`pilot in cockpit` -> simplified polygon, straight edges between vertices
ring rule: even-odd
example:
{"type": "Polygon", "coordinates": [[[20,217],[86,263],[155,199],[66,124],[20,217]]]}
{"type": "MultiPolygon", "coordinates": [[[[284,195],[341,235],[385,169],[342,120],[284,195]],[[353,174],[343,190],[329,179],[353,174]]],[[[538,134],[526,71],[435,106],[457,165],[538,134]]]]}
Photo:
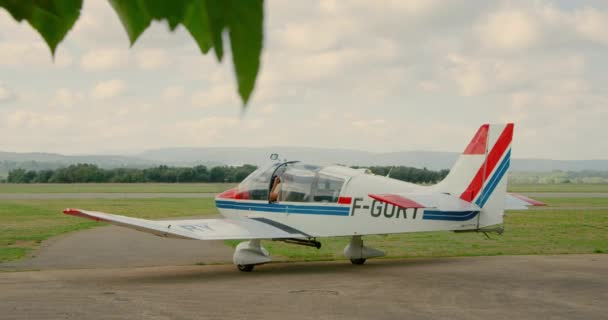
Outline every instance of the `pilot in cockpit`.
{"type": "Polygon", "coordinates": [[[269,195],[269,200],[271,203],[276,202],[279,198],[279,197],[281,190],[281,180],[279,176],[275,176],[273,182],[270,194],[269,195]]]}

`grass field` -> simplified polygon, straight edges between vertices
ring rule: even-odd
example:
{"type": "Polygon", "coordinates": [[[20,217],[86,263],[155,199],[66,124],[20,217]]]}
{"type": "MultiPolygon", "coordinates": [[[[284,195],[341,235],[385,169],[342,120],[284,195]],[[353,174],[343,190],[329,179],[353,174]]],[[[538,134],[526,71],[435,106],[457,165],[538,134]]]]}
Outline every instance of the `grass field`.
{"type": "MultiPolygon", "coordinates": [[[[533,254],[596,253],[608,252],[608,209],[608,199],[587,199],[583,198],[569,199],[550,198],[542,199],[555,209],[519,211],[508,212],[505,218],[506,233],[501,236],[493,235],[490,241],[481,234],[467,233],[436,232],[365,237],[366,244],[387,251],[388,258],[407,257],[494,255],[533,254]],[[558,207],[601,207],[596,209],[563,210],[558,207]]],[[[217,213],[212,199],[93,199],[63,200],[14,200],[0,202],[0,262],[20,259],[45,240],[53,236],[102,224],[60,214],[67,206],[153,219],[169,217],[204,216],[217,213]]],[[[290,245],[278,242],[266,241],[265,245],[273,255],[286,257],[292,260],[316,260],[343,259],[342,251],[349,238],[326,238],[320,240],[324,246],[319,250],[313,248],[290,245]]],[[[237,242],[227,242],[233,245],[237,242]]]]}
{"type": "Polygon", "coordinates": [[[80,208],[154,219],[169,217],[200,216],[208,215],[217,213],[212,199],[164,199],[87,199],[65,200],[14,200],[0,202],[0,262],[19,259],[26,255],[43,241],[50,237],[103,224],[62,214],[64,207],[80,208]]]}
{"type": "Polygon", "coordinates": [[[509,184],[508,191],[513,192],[521,193],[532,192],[562,192],[585,193],[608,193],[608,184],[509,184]]]}
{"type": "Polygon", "coordinates": [[[174,184],[168,183],[78,183],[76,184],[0,184],[0,193],[219,193],[235,186],[233,183],[178,183],[174,184]]]}

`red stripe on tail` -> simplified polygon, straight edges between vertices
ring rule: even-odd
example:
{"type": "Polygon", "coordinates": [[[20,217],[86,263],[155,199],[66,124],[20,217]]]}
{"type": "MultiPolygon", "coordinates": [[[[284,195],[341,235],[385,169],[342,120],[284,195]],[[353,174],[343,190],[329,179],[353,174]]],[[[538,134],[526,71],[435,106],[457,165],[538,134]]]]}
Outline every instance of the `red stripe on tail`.
{"type": "Polygon", "coordinates": [[[483,179],[488,179],[489,174],[493,171],[501,158],[511,143],[512,140],[514,124],[509,122],[501,134],[496,143],[481,166],[473,179],[465,191],[461,194],[460,198],[471,203],[477,196],[481,190],[485,181],[483,179]],[[484,174],[484,168],[486,169],[484,174]]]}
{"type": "Polygon", "coordinates": [[[480,127],[475,135],[472,139],[467,147],[464,151],[463,154],[473,155],[478,154],[485,154],[488,136],[489,126],[488,124],[485,124],[480,127]]]}

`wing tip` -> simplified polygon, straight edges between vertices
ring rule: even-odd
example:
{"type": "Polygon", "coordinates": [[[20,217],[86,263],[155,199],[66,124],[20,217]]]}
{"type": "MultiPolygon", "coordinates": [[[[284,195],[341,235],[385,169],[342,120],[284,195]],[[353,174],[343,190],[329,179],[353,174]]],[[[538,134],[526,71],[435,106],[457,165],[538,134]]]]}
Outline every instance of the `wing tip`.
{"type": "Polygon", "coordinates": [[[67,215],[73,215],[82,214],[82,212],[80,210],[76,209],[67,208],[63,210],[63,213],[67,215]]]}
{"type": "Polygon", "coordinates": [[[543,202],[530,198],[520,194],[514,193],[508,193],[511,195],[525,202],[529,203],[530,206],[547,206],[547,204],[543,202]]]}
{"type": "Polygon", "coordinates": [[[67,208],[63,210],[64,214],[78,217],[92,220],[97,221],[108,221],[104,219],[93,215],[90,215],[78,209],[67,208]]]}

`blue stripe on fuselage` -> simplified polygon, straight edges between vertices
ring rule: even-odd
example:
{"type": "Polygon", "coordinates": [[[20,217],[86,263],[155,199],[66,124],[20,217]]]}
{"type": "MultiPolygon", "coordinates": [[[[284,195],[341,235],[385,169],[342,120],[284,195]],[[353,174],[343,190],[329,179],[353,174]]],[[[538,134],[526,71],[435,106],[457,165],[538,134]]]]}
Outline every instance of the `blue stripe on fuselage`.
{"type": "MultiPolygon", "coordinates": [[[[245,201],[236,201],[216,200],[216,204],[217,208],[234,209],[240,210],[255,211],[276,213],[297,214],[329,215],[336,216],[350,216],[350,206],[328,206],[306,205],[257,203],[245,201]]],[[[424,220],[466,221],[475,217],[480,212],[476,211],[451,211],[425,210],[423,216],[424,220]]]]}
{"type": "Polygon", "coordinates": [[[480,211],[450,211],[428,210],[424,210],[423,220],[433,220],[456,221],[466,221],[471,219],[475,217],[480,211]]]}
{"type": "Polygon", "coordinates": [[[307,205],[281,204],[271,203],[273,204],[263,203],[257,203],[245,201],[234,201],[216,200],[216,204],[217,208],[221,208],[243,210],[257,211],[278,213],[299,214],[331,215],[336,216],[350,216],[350,206],[329,206],[307,205]]]}

